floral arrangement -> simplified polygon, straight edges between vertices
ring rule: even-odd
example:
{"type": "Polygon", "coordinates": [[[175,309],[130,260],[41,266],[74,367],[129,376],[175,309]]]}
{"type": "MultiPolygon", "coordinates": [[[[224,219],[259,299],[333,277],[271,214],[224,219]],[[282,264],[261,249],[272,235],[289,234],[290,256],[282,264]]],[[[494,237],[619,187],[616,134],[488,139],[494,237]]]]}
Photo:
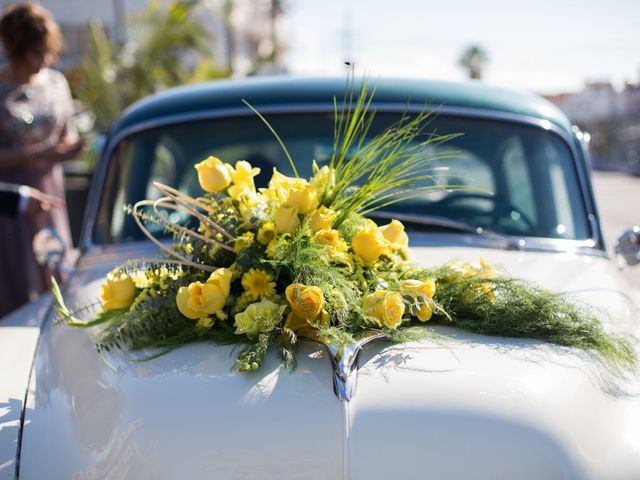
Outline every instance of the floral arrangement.
{"type": "Polygon", "coordinates": [[[372,98],[364,83],[354,102],[348,100],[336,115],[334,152],[328,165],[314,166],[312,178],[298,178],[296,165],[273,128],[295,174],[291,178],[275,170],[267,187],[257,190],[253,179],[260,171],[242,159],[232,166],[211,155],[194,166],[204,195],[195,198],[163,184],[155,184],[164,196],[156,201],[140,201],[129,210],[144,233],[167,254],[154,261],[130,261],[112,271],[102,286],[101,312],[89,321],[80,321],[65,304],[56,284],[57,310],[68,325],[82,327],[100,326],[97,344],[99,352],[116,347],[134,349],[157,347],[168,349],[193,341],[239,342],[243,344],[236,361],[240,372],[258,369],[271,345],[277,348],[284,365],[294,366],[295,348],[300,337],[342,347],[376,333],[395,341],[404,341],[430,333],[424,323],[448,324],[479,333],[533,338],[594,351],[616,364],[633,366],[636,358],[628,341],[606,332],[595,315],[557,294],[501,274],[481,259],[477,264],[453,262],[431,269],[413,264],[404,225],[396,220],[380,226],[366,216],[367,212],[417,194],[416,183],[429,176],[428,144],[445,141],[445,137],[425,133],[429,113],[407,118],[371,139],[367,135],[373,114],[368,108],[372,98]],[[156,239],[146,226],[153,222],[174,235],[175,241],[170,247],[156,239]],[[166,213],[170,209],[192,216],[197,225],[173,224],[166,213]]]}

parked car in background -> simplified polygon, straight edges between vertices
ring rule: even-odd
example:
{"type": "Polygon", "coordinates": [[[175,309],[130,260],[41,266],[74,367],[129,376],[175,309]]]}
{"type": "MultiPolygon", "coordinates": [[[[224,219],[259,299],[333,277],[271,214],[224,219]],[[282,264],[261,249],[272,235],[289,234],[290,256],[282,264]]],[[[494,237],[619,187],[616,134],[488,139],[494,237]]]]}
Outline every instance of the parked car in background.
{"type": "MultiPolygon", "coordinates": [[[[301,341],[297,370],[282,370],[274,353],[257,373],[234,373],[233,347],[206,343],[190,344],[148,361],[135,361],[124,351],[96,355],[91,330],[57,326],[49,295],[0,322],[0,367],[4,375],[0,394],[0,478],[40,479],[45,478],[260,478],[371,479],[405,478],[632,479],[640,477],[640,384],[636,378],[608,372],[593,355],[539,341],[482,336],[443,326],[433,326],[440,339],[397,345],[371,341],[361,351],[348,396],[334,389],[335,365],[317,342],[301,341]]],[[[471,262],[482,258],[512,274],[600,307],[609,330],[638,333],[638,306],[633,304],[626,283],[606,253],[584,152],[566,117],[549,103],[533,95],[472,83],[378,80],[373,106],[377,112],[371,132],[378,132],[402,118],[428,108],[437,111],[430,128],[440,134],[462,134],[447,142],[430,147],[447,158],[434,161],[434,177],[423,181],[445,188],[371,213],[373,220],[397,218],[406,225],[416,263],[432,266],[454,259],[471,262]]],[[[241,100],[245,99],[268,119],[295,159],[308,159],[307,178],[314,158],[320,167],[328,162],[333,147],[334,97],[342,101],[345,80],[275,78],[187,86],[150,97],[129,108],[112,128],[94,177],[80,242],[81,254],[63,290],[68,305],[82,306],[97,299],[106,273],[125,260],[159,255],[124,208],[144,198],[160,198],[152,182],[163,182],[195,196],[199,190],[194,164],[212,154],[229,163],[243,158],[262,170],[255,183],[263,187],[274,169],[291,175],[289,163],[271,132],[241,100]]],[[[638,259],[638,237],[631,232],[621,240],[620,249],[631,264],[638,259]]]]}

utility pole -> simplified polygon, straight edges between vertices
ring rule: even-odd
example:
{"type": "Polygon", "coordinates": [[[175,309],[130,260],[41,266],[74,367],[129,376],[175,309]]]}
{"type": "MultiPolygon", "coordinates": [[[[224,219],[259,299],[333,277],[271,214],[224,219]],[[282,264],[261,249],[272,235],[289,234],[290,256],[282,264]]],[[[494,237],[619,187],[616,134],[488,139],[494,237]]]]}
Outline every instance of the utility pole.
{"type": "Polygon", "coordinates": [[[126,14],[126,10],[124,4],[124,0],[113,0],[114,18],[114,38],[116,45],[123,46],[127,41],[126,14]]]}

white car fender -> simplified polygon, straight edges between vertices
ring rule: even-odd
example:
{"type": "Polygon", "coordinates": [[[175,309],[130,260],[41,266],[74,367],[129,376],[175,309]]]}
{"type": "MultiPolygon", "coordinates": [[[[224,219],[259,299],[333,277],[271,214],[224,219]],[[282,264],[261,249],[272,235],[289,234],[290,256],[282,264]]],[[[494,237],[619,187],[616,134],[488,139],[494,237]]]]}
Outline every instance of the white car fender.
{"type": "Polygon", "coordinates": [[[30,375],[42,325],[52,304],[52,294],[48,293],[8,315],[0,320],[0,370],[1,374],[0,393],[0,480],[14,479],[16,472],[16,459],[19,451],[20,433],[22,428],[21,421],[24,409],[30,375]]]}

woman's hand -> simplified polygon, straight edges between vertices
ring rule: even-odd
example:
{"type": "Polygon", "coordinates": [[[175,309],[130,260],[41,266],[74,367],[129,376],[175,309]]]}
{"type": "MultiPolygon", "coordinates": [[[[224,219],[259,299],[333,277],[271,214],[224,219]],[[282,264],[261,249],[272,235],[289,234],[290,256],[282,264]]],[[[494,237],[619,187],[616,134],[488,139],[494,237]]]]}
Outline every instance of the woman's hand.
{"type": "Polygon", "coordinates": [[[36,150],[31,152],[32,157],[37,161],[42,161],[48,163],[56,163],[72,159],[77,157],[84,151],[85,145],[85,141],[81,139],[73,142],[62,140],[56,144],[44,147],[40,151],[36,150]]]}

